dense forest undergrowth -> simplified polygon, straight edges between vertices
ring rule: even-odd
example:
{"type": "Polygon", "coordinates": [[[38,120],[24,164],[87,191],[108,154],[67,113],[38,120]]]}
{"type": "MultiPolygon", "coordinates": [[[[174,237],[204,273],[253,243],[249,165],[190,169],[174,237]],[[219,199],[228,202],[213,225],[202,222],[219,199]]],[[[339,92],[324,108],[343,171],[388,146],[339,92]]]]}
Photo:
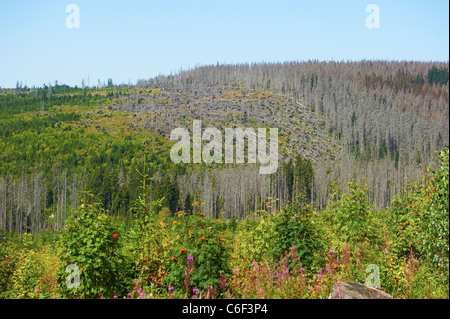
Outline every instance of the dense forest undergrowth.
{"type": "Polygon", "coordinates": [[[201,202],[195,201],[190,212],[180,211],[173,215],[158,209],[162,200],[148,202],[148,190],[143,182],[142,195],[134,204],[138,214],[132,219],[104,214],[101,204],[90,194],[62,230],[32,235],[28,233],[21,235],[3,232],[1,236],[0,266],[2,270],[0,285],[0,297],[8,298],[328,298],[334,283],[345,279],[364,283],[370,274],[365,271],[369,265],[378,267],[380,288],[396,298],[449,298],[448,226],[449,153],[446,147],[440,154],[441,166],[436,170],[429,170],[422,179],[408,186],[403,195],[394,198],[388,209],[378,211],[369,203],[367,186],[354,180],[348,183],[349,192],[342,192],[339,187],[333,187],[332,200],[328,208],[319,213],[300,198],[279,210],[271,209],[272,202],[267,203],[267,210],[260,210],[243,220],[206,217],[201,202]]]}

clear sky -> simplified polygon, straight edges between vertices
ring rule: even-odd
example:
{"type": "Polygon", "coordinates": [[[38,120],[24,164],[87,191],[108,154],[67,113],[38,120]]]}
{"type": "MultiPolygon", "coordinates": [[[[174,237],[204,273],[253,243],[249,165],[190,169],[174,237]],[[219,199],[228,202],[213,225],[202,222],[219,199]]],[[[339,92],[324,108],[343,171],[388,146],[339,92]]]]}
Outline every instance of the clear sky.
{"type": "Polygon", "coordinates": [[[139,79],[148,79],[159,74],[168,74],[200,65],[222,63],[300,61],[316,59],[340,61],[370,59],[427,61],[449,61],[449,4],[447,0],[420,1],[412,0],[352,0],[344,1],[328,0],[288,1],[204,0],[165,1],[63,0],[0,0],[0,87],[15,87],[18,80],[29,86],[58,82],[80,86],[82,78],[92,86],[111,78],[116,84],[134,82],[139,79]],[[80,28],[68,28],[65,21],[70,14],[65,11],[68,4],[75,4],[79,7],[80,28]],[[379,6],[379,28],[367,28],[365,19],[374,12],[367,13],[366,8],[370,3],[379,6]]]}

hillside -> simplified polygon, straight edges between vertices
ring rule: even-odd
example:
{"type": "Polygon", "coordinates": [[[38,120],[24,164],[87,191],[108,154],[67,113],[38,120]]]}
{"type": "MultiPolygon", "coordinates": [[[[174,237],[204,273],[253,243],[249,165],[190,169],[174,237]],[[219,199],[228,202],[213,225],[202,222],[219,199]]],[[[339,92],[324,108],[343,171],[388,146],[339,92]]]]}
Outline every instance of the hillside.
{"type": "MultiPolygon", "coordinates": [[[[342,281],[356,281],[382,290],[397,298],[448,298],[448,182],[449,98],[448,63],[362,61],[341,63],[313,62],[206,66],[140,81],[134,85],[112,85],[79,88],[56,84],[35,88],[0,89],[0,298],[44,298],[185,299],[328,298],[335,284],[342,281]],[[175,142],[169,138],[174,128],[186,128],[192,133],[194,120],[201,120],[203,128],[278,128],[278,168],[275,174],[260,174],[259,163],[174,163],[169,153],[175,142]]],[[[246,143],[245,154],[250,154],[252,145],[246,143]]]]}
{"type": "Polygon", "coordinates": [[[138,197],[140,183],[136,168],[143,169],[145,159],[152,187],[151,198],[162,196],[170,189],[171,196],[166,196],[166,205],[173,213],[186,207],[186,198],[201,199],[207,212],[215,217],[223,211],[228,219],[233,215],[241,217],[264,206],[262,198],[277,198],[276,206],[278,210],[302,192],[318,210],[326,208],[329,200],[329,185],[335,181],[343,187],[353,178],[365,180],[371,190],[369,201],[379,209],[386,207],[395,195],[400,195],[408,180],[415,180],[423,174],[425,166],[436,167],[435,154],[448,144],[448,64],[439,63],[370,61],[342,63],[311,62],[293,63],[205,66],[171,75],[140,81],[134,86],[112,86],[101,88],[72,88],[65,85],[51,85],[35,89],[18,87],[14,90],[1,90],[1,129],[0,192],[3,203],[0,210],[4,227],[19,230],[32,223],[31,214],[46,211],[41,221],[46,223],[49,215],[58,216],[58,225],[62,226],[61,210],[65,215],[79,205],[78,201],[85,191],[91,191],[102,199],[105,209],[111,214],[127,214],[130,203],[138,197]],[[279,131],[279,169],[271,176],[260,175],[256,165],[174,165],[169,158],[171,130],[177,127],[192,129],[192,120],[201,120],[203,128],[276,127],[279,131]],[[312,179],[300,166],[293,174],[293,165],[302,159],[312,164],[314,175],[312,179]],[[21,223],[15,216],[28,216],[21,223]],[[298,184],[307,183],[307,190],[298,184]]]}

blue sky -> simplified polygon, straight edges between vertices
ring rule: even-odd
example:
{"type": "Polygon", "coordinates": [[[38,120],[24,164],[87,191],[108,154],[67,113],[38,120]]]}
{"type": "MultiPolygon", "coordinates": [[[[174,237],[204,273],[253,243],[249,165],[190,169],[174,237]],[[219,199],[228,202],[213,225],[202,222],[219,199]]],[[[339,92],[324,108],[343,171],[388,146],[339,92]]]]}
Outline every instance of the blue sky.
{"type": "Polygon", "coordinates": [[[214,1],[149,1],[129,0],[125,1],[81,0],[1,1],[0,3],[0,87],[15,87],[17,80],[29,86],[58,82],[80,86],[83,78],[92,86],[111,78],[115,83],[134,83],[139,79],[148,79],[159,74],[168,74],[200,65],[222,63],[263,62],[318,60],[352,61],[366,59],[431,61],[449,61],[449,1],[354,0],[344,1],[323,0],[310,1],[250,1],[240,0],[214,1]],[[372,3],[380,7],[380,28],[366,28],[366,6],[372,3]],[[80,8],[80,28],[66,28],[66,6],[73,3],[80,8]]]}

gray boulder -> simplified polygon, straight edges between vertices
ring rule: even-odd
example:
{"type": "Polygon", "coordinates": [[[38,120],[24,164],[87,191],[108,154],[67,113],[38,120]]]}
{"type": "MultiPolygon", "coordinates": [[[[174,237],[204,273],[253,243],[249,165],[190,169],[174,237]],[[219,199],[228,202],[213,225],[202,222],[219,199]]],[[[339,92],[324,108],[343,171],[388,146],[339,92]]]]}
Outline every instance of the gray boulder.
{"type": "Polygon", "coordinates": [[[332,293],[330,295],[330,299],[392,299],[391,295],[377,289],[368,287],[365,285],[356,282],[348,281],[343,282],[339,282],[334,284],[332,293]]]}

